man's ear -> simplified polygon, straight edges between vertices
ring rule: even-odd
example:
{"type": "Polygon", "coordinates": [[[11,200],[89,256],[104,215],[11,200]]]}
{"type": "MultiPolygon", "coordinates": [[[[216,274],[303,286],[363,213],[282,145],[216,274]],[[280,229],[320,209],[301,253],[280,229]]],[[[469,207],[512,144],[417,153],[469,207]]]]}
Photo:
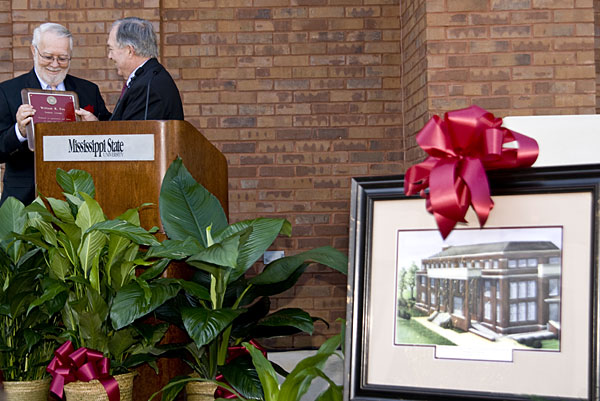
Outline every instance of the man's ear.
{"type": "Polygon", "coordinates": [[[35,57],[35,48],[33,44],[30,45],[31,52],[33,57],[35,57]]]}

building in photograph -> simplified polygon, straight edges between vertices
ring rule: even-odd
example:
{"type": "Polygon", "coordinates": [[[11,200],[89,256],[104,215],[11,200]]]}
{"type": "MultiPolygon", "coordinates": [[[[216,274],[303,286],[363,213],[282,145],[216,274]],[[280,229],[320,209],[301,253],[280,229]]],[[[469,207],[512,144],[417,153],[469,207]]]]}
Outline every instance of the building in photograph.
{"type": "Polygon", "coordinates": [[[560,326],[561,250],[551,241],[509,241],[494,243],[450,246],[433,255],[422,260],[422,265],[416,276],[417,300],[416,307],[429,314],[437,311],[449,313],[451,317],[453,326],[466,331],[475,326],[485,328],[502,335],[532,332],[548,330],[559,336],[560,326]]]}

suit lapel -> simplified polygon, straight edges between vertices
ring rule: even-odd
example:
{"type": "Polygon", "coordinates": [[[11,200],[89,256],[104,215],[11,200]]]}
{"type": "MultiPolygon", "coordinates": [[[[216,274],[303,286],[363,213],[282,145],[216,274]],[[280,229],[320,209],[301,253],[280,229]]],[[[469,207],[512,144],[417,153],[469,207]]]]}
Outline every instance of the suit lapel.
{"type": "Polygon", "coordinates": [[[28,88],[38,89],[42,89],[39,81],[35,72],[33,68],[28,74],[27,77],[27,81],[26,83],[28,88]]]}
{"type": "Polygon", "coordinates": [[[66,75],[64,82],[66,91],[75,91],[76,88],[70,75],[66,75]]]}

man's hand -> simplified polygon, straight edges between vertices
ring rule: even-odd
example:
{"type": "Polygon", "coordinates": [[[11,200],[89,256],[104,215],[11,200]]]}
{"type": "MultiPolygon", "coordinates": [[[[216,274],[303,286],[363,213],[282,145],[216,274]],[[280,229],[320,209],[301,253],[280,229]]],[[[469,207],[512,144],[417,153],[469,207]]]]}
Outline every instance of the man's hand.
{"type": "Polygon", "coordinates": [[[81,108],[80,108],[74,112],[81,117],[82,121],[99,121],[97,117],[92,113],[91,112],[81,108]]]}
{"type": "Polygon", "coordinates": [[[18,126],[19,131],[23,137],[26,137],[26,127],[32,120],[35,113],[35,109],[31,105],[27,104],[22,104],[18,109],[16,114],[16,118],[18,126]]]}

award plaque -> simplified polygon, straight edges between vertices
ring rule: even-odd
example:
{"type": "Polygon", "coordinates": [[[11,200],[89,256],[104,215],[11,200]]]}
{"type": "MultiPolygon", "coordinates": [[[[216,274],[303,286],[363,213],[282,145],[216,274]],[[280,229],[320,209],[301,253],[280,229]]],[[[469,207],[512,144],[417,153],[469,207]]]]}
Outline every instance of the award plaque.
{"type": "Polygon", "coordinates": [[[23,104],[30,104],[35,110],[32,123],[27,125],[27,136],[29,148],[33,151],[35,141],[34,138],[34,124],[42,122],[61,122],[78,121],[80,117],[75,114],[75,110],[79,108],[78,97],[77,92],[69,91],[43,90],[39,89],[26,88],[21,91],[21,95],[23,104]]]}

